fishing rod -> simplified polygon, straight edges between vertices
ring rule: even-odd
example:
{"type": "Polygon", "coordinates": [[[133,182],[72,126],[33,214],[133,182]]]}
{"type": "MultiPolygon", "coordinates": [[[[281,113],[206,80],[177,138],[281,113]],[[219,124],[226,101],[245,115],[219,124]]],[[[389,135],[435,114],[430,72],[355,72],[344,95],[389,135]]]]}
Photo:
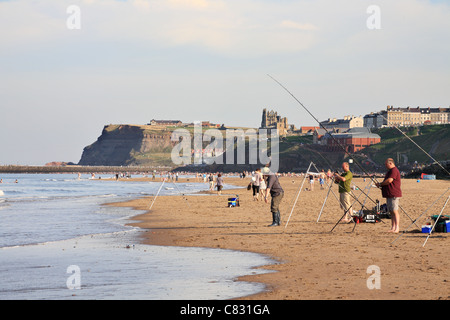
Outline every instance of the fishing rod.
{"type": "MultiPolygon", "coordinates": [[[[370,211],[370,209],[365,206],[365,202],[361,203],[358,198],[353,193],[349,193],[350,195],[355,201],[345,210],[343,215],[338,221],[335,225],[330,232],[332,232],[335,228],[353,207],[356,202],[357,202],[361,205],[361,209],[365,208],[370,211]]],[[[320,172],[314,162],[311,161],[311,162],[305,174],[305,176],[294,204],[292,208],[287,222],[285,228],[286,229],[290,219],[296,203],[303,186],[304,181],[305,183],[307,173],[308,173],[311,166],[313,164],[317,172],[320,172]]],[[[333,168],[334,166],[329,160],[322,156],[322,154],[318,153],[323,160],[331,167],[329,168],[333,168]]],[[[376,204],[376,203],[373,199],[369,197],[368,192],[367,194],[363,191],[357,186],[358,190],[368,198],[374,203],[376,204]]],[[[333,180],[330,185],[329,188],[329,192],[334,182],[334,177],[333,180]]],[[[337,188],[341,189],[343,188],[339,183],[337,188]]],[[[353,221],[355,225],[352,231],[353,232],[354,231],[356,226],[356,222],[354,221],[353,221]]],[[[333,194],[339,202],[339,200],[336,196],[333,191],[333,194]]],[[[337,169],[335,172],[338,173],[337,169]]],[[[324,207],[325,203],[325,201],[323,205],[324,207]]]]}
{"type": "Polygon", "coordinates": [[[165,177],[164,179],[158,190],[156,195],[153,199],[153,200],[147,209],[147,210],[151,210],[155,201],[159,194],[166,180],[165,177]]]}
{"type": "MultiPolygon", "coordinates": [[[[368,196],[368,192],[367,195],[362,189],[355,185],[357,189],[361,192],[357,197],[351,192],[348,194],[356,201],[353,201],[353,202],[347,210],[345,210],[343,215],[338,221],[335,225],[330,232],[332,232],[335,228],[347,214],[350,209],[352,209],[356,202],[358,202],[361,206],[361,210],[366,209],[369,211],[371,210],[365,206],[365,202],[369,197],[373,203],[377,204],[368,196]],[[366,200],[365,199],[363,204],[362,202],[358,200],[362,193],[363,194],[366,196],[366,200]]],[[[332,191],[332,185],[336,183],[337,184],[339,189],[343,189],[343,187],[337,182],[336,181],[334,177],[333,177],[329,187],[329,190],[322,207],[321,211],[317,220],[318,223],[322,211],[325,205],[325,203],[328,197],[329,192],[332,191]]],[[[324,158],[331,168],[333,168],[333,165],[325,158],[324,158]]],[[[333,191],[333,194],[338,202],[340,202],[340,201],[337,197],[333,191]]],[[[319,171],[315,164],[313,162],[313,164],[317,171],[319,171]]],[[[352,232],[355,230],[356,224],[355,222],[355,225],[352,231],[352,232]]],[[[334,173],[338,173],[337,169],[334,173]]],[[[366,190],[367,186],[363,189],[366,190]]],[[[328,183],[326,181],[327,185],[328,187],[328,183]]],[[[372,183],[371,181],[370,184],[372,183]]]]}
{"type": "Polygon", "coordinates": [[[424,247],[429,238],[431,234],[434,230],[437,223],[438,223],[440,216],[441,218],[442,213],[444,210],[446,206],[450,199],[450,195],[449,195],[441,211],[436,219],[436,220],[433,226],[430,230],[428,235],[422,247],[424,247]]]}
{"type": "MultiPolygon", "coordinates": [[[[341,221],[347,214],[356,202],[357,202],[361,205],[361,209],[365,208],[368,209],[365,205],[360,202],[357,197],[350,193],[350,195],[355,200],[346,211],[344,209],[344,213],[330,232],[332,232],[341,221]]],[[[328,131],[317,119],[294,95],[279,82],[274,78],[272,76],[268,75],[270,77],[289,93],[318,123],[329,133],[328,131]]],[[[366,200],[368,197],[372,202],[376,204],[376,202],[367,194],[358,187],[358,189],[366,196],[366,200]]],[[[285,227],[286,228],[288,224],[298,198],[298,193],[297,198],[292,209],[285,227]]],[[[332,168],[334,167],[329,160],[324,157],[319,153],[319,154],[330,166],[332,168]]],[[[350,155],[340,143],[336,141],[349,156],[350,155]]],[[[361,168],[366,174],[366,175],[370,176],[365,170],[361,168]]],[[[343,188],[339,183],[338,185],[339,188],[343,188]]],[[[309,168],[308,168],[306,173],[309,171],[309,168]]],[[[329,135],[334,139],[331,134],[329,135]]],[[[313,162],[311,162],[310,167],[313,162]]],[[[316,169],[318,171],[317,166],[316,169]]],[[[306,180],[306,174],[305,175],[306,180]]],[[[356,221],[355,224],[356,227],[356,221]]],[[[352,229],[355,230],[355,228],[352,229]]],[[[303,187],[303,182],[302,185],[303,187]]]]}
{"type": "Polygon", "coordinates": [[[302,103],[282,84],[277,80],[275,78],[268,74],[268,76],[278,84],[294,98],[307,112],[327,133],[333,140],[345,153],[347,155],[353,159],[358,166],[374,183],[378,183],[379,182],[375,179],[369,174],[367,172],[352,156],[346,149],[330,132],[302,103]]]}
{"type": "MultiPolygon", "coordinates": [[[[314,162],[311,161],[309,166],[305,173],[302,184],[300,186],[289,216],[286,223],[285,228],[286,229],[288,225],[295,207],[298,200],[300,194],[303,189],[304,181],[305,183],[309,170],[313,164],[317,171],[319,171],[316,166],[314,162]]],[[[344,211],[344,215],[339,219],[335,226],[330,232],[332,232],[336,226],[347,214],[356,202],[362,203],[351,193],[350,192],[350,196],[352,196],[357,201],[355,201],[344,211]]],[[[354,231],[356,226],[356,222],[354,221],[353,221],[355,225],[352,231],[353,232],[354,231]]],[[[331,187],[333,183],[334,182],[331,182],[329,191],[330,189],[331,191],[331,187]]],[[[342,188],[342,185],[338,185],[339,188],[342,188]]],[[[336,199],[339,201],[336,196],[335,194],[336,199]]],[[[323,206],[326,203],[324,202],[323,206]]],[[[361,205],[364,207],[364,204],[361,205]]]]}
{"type": "MultiPolygon", "coordinates": [[[[318,123],[320,127],[322,127],[338,146],[343,150],[345,154],[352,158],[357,165],[375,184],[379,184],[378,180],[369,174],[368,173],[359,163],[356,159],[353,159],[352,154],[349,153],[346,149],[328,130],[303,104],[303,103],[296,98],[285,86],[276,79],[269,74],[267,74],[268,76],[280,86],[299,103],[308,114],[318,123]]],[[[413,219],[399,206],[400,209],[408,216],[411,221],[413,219]]],[[[372,199],[371,200],[374,202],[372,199]]]]}
{"type": "MultiPolygon", "coordinates": [[[[446,191],[439,196],[427,209],[414,220],[415,223],[418,220],[432,208],[437,201],[441,199],[450,189],[450,186],[446,191]]],[[[414,223],[411,223],[405,230],[405,231],[398,236],[395,240],[391,242],[391,245],[393,245],[399,238],[405,234],[414,223]]]]}
{"type": "MultiPolygon", "coordinates": [[[[413,140],[406,134],[396,126],[394,125],[392,126],[396,129],[403,135],[408,139],[423,152],[436,163],[448,174],[446,175],[450,175],[450,172],[445,168],[436,160],[428,153],[413,140]]],[[[388,119],[381,114],[380,115],[385,119],[387,123],[388,121],[388,119]]]]}
{"type": "MultiPolygon", "coordinates": [[[[412,221],[414,225],[419,228],[419,227],[416,223],[415,224],[416,220],[413,220],[404,209],[400,206],[399,205],[399,209],[401,209],[404,214],[412,221]]],[[[358,186],[356,186],[366,197],[367,200],[367,198],[375,204],[377,204],[377,202],[375,201],[366,193],[358,186]]],[[[317,153],[330,165],[331,169],[333,166],[328,159],[322,156],[321,153],[317,153]]],[[[336,224],[331,231],[335,230],[334,229],[337,225],[342,220],[345,215],[344,213],[344,215],[336,224]]],[[[366,209],[370,211],[368,208],[363,205],[362,204],[362,209],[365,207],[366,209]]],[[[356,199],[354,195],[350,193],[351,196],[355,199],[356,199]]],[[[339,188],[343,188],[339,185],[338,184],[339,188]]],[[[358,201],[360,205],[362,203],[358,201]]],[[[338,173],[337,169],[335,172],[338,173]]]]}

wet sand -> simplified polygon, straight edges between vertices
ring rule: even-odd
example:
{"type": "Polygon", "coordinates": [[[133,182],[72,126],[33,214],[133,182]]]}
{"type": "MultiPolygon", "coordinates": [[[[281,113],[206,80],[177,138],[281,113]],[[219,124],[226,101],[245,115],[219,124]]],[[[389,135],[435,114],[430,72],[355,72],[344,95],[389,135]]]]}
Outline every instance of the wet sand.
{"type": "MultiPolygon", "coordinates": [[[[135,225],[146,230],[142,240],[144,244],[178,246],[221,248],[261,253],[274,259],[277,263],[263,268],[277,272],[243,277],[239,280],[261,282],[266,285],[267,291],[240,299],[276,300],[343,299],[387,299],[400,300],[404,299],[427,300],[450,299],[449,233],[433,233],[424,247],[422,247],[427,235],[420,232],[419,228],[431,214],[439,214],[450,192],[446,193],[424,216],[394,243],[390,244],[401,234],[388,233],[391,221],[387,218],[377,223],[358,223],[354,230],[354,224],[340,224],[330,232],[343,213],[334,195],[330,193],[318,223],[317,219],[327,193],[327,189],[322,190],[316,181],[314,191],[304,191],[309,183],[305,182],[287,227],[286,223],[303,178],[280,177],[280,182],[286,193],[280,208],[282,221],[280,227],[267,227],[271,222],[270,204],[253,200],[252,193],[245,188],[225,190],[221,196],[215,194],[157,197],[151,211],[134,217],[135,225]],[[229,208],[226,201],[231,194],[239,194],[240,206],[229,208]],[[379,283],[372,279],[376,275],[369,266],[376,266],[380,271],[379,283]],[[380,284],[380,288],[369,289],[368,284],[380,284]]],[[[403,195],[400,204],[407,214],[401,212],[401,231],[405,230],[420,215],[442,194],[450,187],[450,181],[430,181],[402,180],[403,195]]],[[[153,196],[127,202],[113,204],[117,206],[127,206],[146,211],[153,196]]],[[[225,183],[245,187],[250,179],[225,178],[225,183]]],[[[370,198],[384,203],[380,190],[372,188],[369,193],[370,198]]],[[[354,178],[354,184],[363,189],[369,182],[354,178]]],[[[376,205],[368,199],[365,206],[372,208],[376,205]]],[[[450,204],[442,214],[450,215],[450,204]]],[[[361,209],[361,204],[355,204],[357,210],[361,209]]],[[[337,195],[337,186],[331,188],[337,195]]],[[[358,196],[360,192],[356,190],[354,195],[358,196]]]]}

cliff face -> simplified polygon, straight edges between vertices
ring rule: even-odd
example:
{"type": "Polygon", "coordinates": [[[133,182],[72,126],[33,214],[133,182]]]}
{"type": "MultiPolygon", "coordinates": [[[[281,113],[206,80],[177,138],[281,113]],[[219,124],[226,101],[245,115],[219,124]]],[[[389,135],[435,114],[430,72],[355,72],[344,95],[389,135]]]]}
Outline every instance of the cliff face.
{"type": "Polygon", "coordinates": [[[156,129],[150,126],[132,125],[109,125],[104,127],[101,136],[92,144],[84,148],[79,165],[109,166],[148,165],[171,165],[170,153],[174,144],[171,140],[171,132],[163,129],[156,129]]]}
{"type": "MultiPolygon", "coordinates": [[[[104,127],[101,136],[92,144],[84,148],[79,165],[102,166],[161,166],[176,167],[172,161],[171,157],[171,153],[174,146],[180,142],[171,140],[172,131],[168,128],[142,125],[126,125],[109,125],[104,127]]],[[[305,170],[311,161],[320,162],[319,156],[315,155],[316,152],[305,147],[299,147],[296,140],[291,142],[282,140],[280,143],[280,171],[305,170]]],[[[208,166],[188,166],[189,169],[196,170],[230,172],[249,170],[253,170],[266,164],[259,163],[254,165],[249,165],[248,144],[245,148],[245,164],[237,165],[236,152],[234,152],[234,161],[230,164],[215,164],[208,166]]],[[[221,156],[222,162],[227,158],[226,153],[221,156]]],[[[204,146],[210,142],[204,142],[204,146]]],[[[327,157],[331,160],[332,157],[327,157]]]]}

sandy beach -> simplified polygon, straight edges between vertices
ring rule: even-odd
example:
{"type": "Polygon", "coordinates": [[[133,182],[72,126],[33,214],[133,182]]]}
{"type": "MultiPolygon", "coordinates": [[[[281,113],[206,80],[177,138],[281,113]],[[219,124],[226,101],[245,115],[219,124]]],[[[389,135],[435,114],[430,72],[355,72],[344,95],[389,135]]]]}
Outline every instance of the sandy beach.
{"type": "MultiPolygon", "coordinates": [[[[265,283],[267,290],[261,293],[239,298],[253,300],[308,300],[312,299],[331,300],[347,299],[392,300],[429,300],[450,299],[449,233],[433,233],[424,247],[422,246],[427,235],[420,232],[418,227],[413,226],[392,245],[390,244],[400,235],[386,232],[390,229],[390,219],[385,219],[377,223],[358,223],[352,233],[355,224],[340,224],[330,232],[343,213],[336,198],[330,193],[318,223],[317,219],[327,193],[327,189],[322,190],[316,181],[314,191],[305,191],[306,181],[287,227],[286,223],[303,178],[281,177],[280,181],[285,193],[281,208],[281,227],[267,227],[271,222],[270,206],[262,201],[253,201],[252,192],[244,188],[225,190],[221,196],[215,193],[200,195],[172,196],[158,197],[151,210],[134,218],[134,225],[144,229],[142,243],[157,245],[221,248],[260,253],[273,258],[276,263],[262,268],[276,272],[243,277],[239,280],[265,283]],[[370,277],[374,275],[370,266],[376,266],[380,273],[380,288],[368,289],[368,281],[374,283],[370,277]],[[229,208],[227,204],[228,196],[239,194],[240,206],[229,208]]],[[[402,183],[403,195],[400,204],[407,214],[401,212],[401,230],[404,230],[442,194],[450,187],[450,181],[420,181],[403,179],[402,183]]],[[[122,203],[115,203],[110,205],[131,207],[145,211],[153,197],[146,197],[122,203]]],[[[430,215],[439,214],[447,198],[447,192],[416,224],[420,227],[430,215]]],[[[225,178],[225,183],[245,188],[251,179],[225,178]]],[[[369,194],[372,199],[384,203],[379,189],[372,188],[369,194]]],[[[354,178],[354,184],[362,189],[370,182],[354,178]]],[[[371,208],[376,205],[367,199],[366,206],[371,208]]],[[[442,214],[450,215],[450,205],[442,214]]],[[[333,185],[333,190],[337,195],[337,187],[333,185]]],[[[357,211],[362,207],[355,204],[357,211]]],[[[355,195],[360,195],[357,189],[355,195]]]]}

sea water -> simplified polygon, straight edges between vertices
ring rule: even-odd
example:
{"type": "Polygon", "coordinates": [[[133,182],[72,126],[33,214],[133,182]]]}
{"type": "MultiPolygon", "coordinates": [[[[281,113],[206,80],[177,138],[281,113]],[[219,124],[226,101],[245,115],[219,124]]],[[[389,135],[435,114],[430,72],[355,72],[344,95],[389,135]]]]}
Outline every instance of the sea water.
{"type": "Polygon", "coordinates": [[[254,268],[272,263],[269,258],[256,254],[222,249],[190,248],[142,245],[137,240],[141,229],[125,225],[130,217],[143,212],[129,208],[102,206],[106,202],[123,201],[149,195],[176,195],[208,190],[209,185],[201,183],[167,183],[161,189],[161,182],[139,182],[92,179],[87,175],[78,176],[70,174],[3,174],[0,189],[0,299],[176,299],[228,299],[253,294],[264,290],[263,284],[235,281],[239,276],[269,272],[254,268]]]}

